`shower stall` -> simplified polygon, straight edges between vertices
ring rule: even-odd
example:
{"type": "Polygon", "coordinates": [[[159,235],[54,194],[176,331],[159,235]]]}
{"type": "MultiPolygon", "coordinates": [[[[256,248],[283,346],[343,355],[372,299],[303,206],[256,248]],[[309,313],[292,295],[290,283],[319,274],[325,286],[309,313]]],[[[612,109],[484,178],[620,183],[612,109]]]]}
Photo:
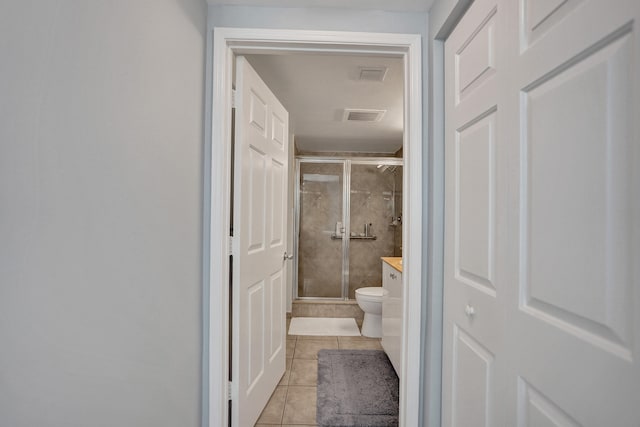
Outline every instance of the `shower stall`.
{"type": "Polygon", "coordinates": [[[349,157],[345,158],[323,157],[298,157],[296,161],[296,219],[295,230],[296,258],[294,298],[299,299],[354,299],[356,288],[382,285],[381,256],[402,256],[402,159],[394,157],[349,157]]]}

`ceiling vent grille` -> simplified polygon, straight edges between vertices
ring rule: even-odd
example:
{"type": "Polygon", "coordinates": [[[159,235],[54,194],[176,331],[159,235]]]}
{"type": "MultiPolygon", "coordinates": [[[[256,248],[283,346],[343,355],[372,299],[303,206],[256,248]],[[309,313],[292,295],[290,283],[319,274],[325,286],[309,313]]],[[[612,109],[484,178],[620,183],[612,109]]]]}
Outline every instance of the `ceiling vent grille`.
{"type": "Polygon", "coordinates": [[[359,80],[363,81],[380,82],[384,81],[388,68],[386,67],[360,67],[359,80]]]}
{"type": "Polygon", "coordinates": [[[375,122],[381,121],[383,117],[387,110],[358,109],[345,109],[343,117],[343,121],[375,122]]]}

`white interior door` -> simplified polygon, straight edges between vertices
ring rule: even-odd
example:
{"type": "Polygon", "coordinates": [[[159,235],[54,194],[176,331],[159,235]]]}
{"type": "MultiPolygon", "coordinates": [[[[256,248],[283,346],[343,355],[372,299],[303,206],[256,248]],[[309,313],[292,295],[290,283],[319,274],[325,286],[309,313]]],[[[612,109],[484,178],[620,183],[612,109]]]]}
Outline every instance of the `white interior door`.
{"type": "Polygon", "coordinates": [[[234,190],[233,305],[232,381],[233,385],[232,422],[234,426],[243,427],[253,426],[285,371],[286,332],[285,327],[285,286],[286,214],[288,171],[288,113],[243,56],[236,59],[236,96],[234,190]]]}
{"type": "Polygon", "coordinates": [[[508,54],[510,79],[505,82],[508,117],[504,124],[511,156],[508,162],[511,206],[510,215],[511,291],[507,308],[507,335],[513,400],[510,405],[520,426],[549,425],[640,426],[640,218],[640,61],[640,3],[636,0],[547,0],[520,1],[521,9],[513,8],[510,20],[515,23],[508,54]]]}
{"type": "Polygon", "coordinates": [[[506,37],[502,23],[504,16],[497,8],[497,0],[476,0],[445,44],[445,91],[446,95],[445,126],[445,255],[443,393],[443,425],[470,426],[508,425],[500,414],[502,380],[497,365],[504,350],[504,330],[506,297],[504,239],[500,227],[504,222],[506,195],[504,178],[496,166],[504,161],[498,88],[503,59],[501,43],[506,37]]]}
{"type": "Polygon", "coordinates": [[[476,0],[445,44],[447,70],[445,280],[443,402],[443,425],[586,426],[640,426],[640,228],[640,38],[639,34],[640,4],[637,0],[519,0],[476,0]]]}

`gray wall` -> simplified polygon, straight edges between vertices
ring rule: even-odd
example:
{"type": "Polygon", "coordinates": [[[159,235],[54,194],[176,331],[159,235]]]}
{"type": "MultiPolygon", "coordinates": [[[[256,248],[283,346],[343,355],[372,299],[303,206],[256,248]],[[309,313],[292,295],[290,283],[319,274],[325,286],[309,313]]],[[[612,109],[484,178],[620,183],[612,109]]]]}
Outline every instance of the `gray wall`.
{"type": "Polygon", "coordinates": [[[0,1],[0,269],[0,426],[196,426],[200,424],[201,378],[202,160],[206,7],[203,0],[44,0],[0,1]]]}
{"type": "Polygon", "coordinates": [[[360,10],[321,8],[292,8],[270,7],[234,6],[215,6],[209,5],[209,27],[234,27],[286,29],[322,30],[372,32],[418,34],[427,35],[427,14],[414,12],[410,13],[369,10],[360,10]]]}

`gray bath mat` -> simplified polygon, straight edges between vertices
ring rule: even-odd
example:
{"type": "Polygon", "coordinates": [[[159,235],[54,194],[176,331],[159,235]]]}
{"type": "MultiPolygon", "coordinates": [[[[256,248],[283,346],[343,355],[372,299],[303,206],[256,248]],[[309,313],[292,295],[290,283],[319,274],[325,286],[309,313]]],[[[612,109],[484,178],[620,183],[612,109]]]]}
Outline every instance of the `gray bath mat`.
{"type": "Polygon", "coordinates": [[[379,350],[319,350],[318,356],[317,419],[318,427],[357,427],[398,426],[398,418],[399,380],[389,360],[384,352],[379,350]]]}

